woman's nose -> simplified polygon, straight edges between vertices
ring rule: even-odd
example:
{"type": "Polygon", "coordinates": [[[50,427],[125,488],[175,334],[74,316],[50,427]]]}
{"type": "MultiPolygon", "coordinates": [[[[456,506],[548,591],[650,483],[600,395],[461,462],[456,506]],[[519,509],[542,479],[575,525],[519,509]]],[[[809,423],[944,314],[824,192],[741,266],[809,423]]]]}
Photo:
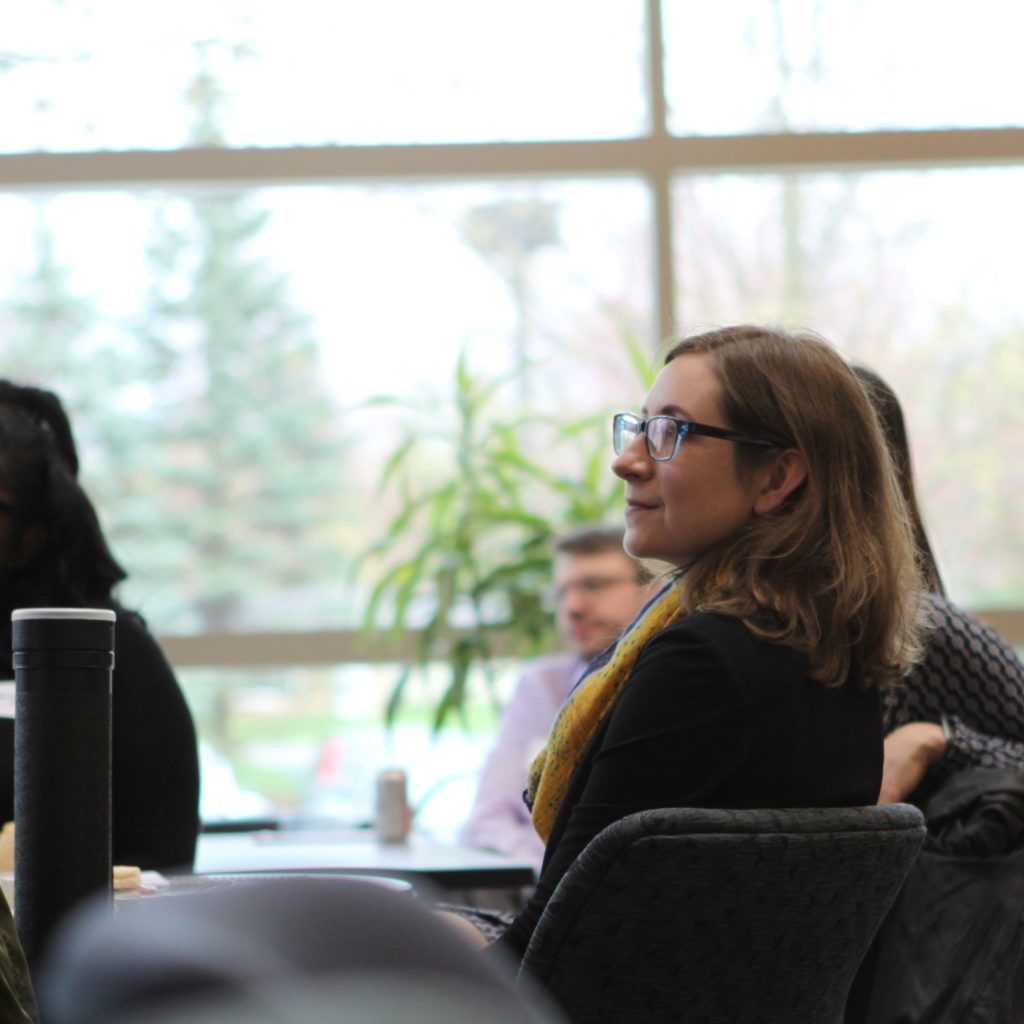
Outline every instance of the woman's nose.
{"type": "Polygon", "coordinates": [[[612,471],[618,476],[623,479],[640,476],[649,471],[651,462],[646,447],[646,439],[643,435],[638,433],[620,454],[616,456],[611,465],[612,471]]]}

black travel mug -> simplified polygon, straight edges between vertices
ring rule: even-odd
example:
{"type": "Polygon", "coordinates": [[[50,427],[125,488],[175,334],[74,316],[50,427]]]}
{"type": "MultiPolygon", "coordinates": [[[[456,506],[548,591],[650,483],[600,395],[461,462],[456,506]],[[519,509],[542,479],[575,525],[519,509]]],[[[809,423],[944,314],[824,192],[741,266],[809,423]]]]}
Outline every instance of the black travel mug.
{"type": "Polygon", "coordinates": [[[111,700],[115,613],[105,609],[27,608],[12,612],[15,695],[15,908],[18,930],[30,967],[37,964],[56,924],[81,899],[103,893],[112,902],[111,807],[111,700]]]}

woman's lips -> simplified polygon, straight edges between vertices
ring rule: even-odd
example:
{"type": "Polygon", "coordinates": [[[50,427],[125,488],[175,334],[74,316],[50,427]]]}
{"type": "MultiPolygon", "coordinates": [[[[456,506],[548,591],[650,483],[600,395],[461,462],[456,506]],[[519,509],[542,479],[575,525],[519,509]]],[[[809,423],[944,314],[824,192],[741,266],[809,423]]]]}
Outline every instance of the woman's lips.
{"type": "Polygon", "coordinates": [[[652,504],[645,503],[634,500],[627,500],[625,514],[629,516],[649,511],[656,507],[652,504]]]}

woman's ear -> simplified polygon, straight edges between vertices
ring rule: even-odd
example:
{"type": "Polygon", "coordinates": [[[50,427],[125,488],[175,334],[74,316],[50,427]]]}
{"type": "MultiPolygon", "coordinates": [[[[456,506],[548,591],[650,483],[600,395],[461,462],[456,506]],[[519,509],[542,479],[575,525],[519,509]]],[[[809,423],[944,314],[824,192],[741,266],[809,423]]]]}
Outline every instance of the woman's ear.
{"type": "Polygon", "coordinates": [[[791,448],[783,451],[774,462],[764,484],[755,499],[754,512],[759,515],[769,514],[777,510],[795,490],[805,482],[807,477],[807,466],[805,458],[799,450],[791,448]]]}

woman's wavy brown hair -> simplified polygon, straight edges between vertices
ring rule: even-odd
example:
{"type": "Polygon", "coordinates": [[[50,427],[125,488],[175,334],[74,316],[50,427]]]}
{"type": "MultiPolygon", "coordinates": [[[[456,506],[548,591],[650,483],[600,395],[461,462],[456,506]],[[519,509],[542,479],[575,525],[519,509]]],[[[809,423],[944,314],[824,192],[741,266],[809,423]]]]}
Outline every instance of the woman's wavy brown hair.
{"type": "MultiPolygon", "coordinates": [[[[834,347],[813,333],[740,325],[685,338],[668,351],[665,363],[686,354],[707,354],[722,388],[722,411],[729,429],[775,440],[804,454],[808,477],[775,513],[753,517],[747,529],[686,567],[682,579],[685,606],[736,615],[759,637],[798,649],[808,657],[811,676],[828,686],[839,686],[854,675],[867,686],[899,680],[920,655],[922,583],[910,521],[883,431],[861,384],[834,347]]],[[[736,445],[739,470],[744,474],[778,454],[775,450],[736,445]]]]}

